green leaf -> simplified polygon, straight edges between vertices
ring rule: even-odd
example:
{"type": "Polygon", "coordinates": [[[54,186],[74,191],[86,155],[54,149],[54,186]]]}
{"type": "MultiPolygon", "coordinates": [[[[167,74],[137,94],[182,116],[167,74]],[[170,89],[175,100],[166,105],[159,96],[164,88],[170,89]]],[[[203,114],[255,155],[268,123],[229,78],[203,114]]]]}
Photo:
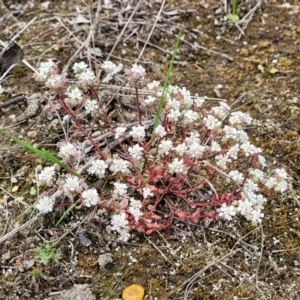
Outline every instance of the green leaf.
{"type": "Polygon", "coordinates": [[[56,226],[59,225],[62,220],[66,218],[69,213],[73,210],[76,205],[77,204],[72,204],[64,213],[60,219],[56,224],[56,226]]]}
{"type": "Polygon", "coordinates": [[[159,124],[159,123],[164,105],[165,103],[166,96],[171,80],[172,76],[173,68],[175,57],[177,53],[179,46],[181,35],[181,30],[180,32],[176,39],[176,43],[174,48],[172,58],[169,65],[166,78],[164,84],[163,90],[159,103],[158,108],[155,119],[154,124],[152,136],[152,141],[154,137],[154,131],[159,124]]]}
{"type": "Polygon", "coordinates": [[[53,163],[53,164],[57,164],[62,168],[64,169],[69,173],[80,178],[82,178],[82,175],[78,174],[65,164],[61,162],[61,160],[51,153],[44,149],[41,150],[22,140],[21,140],[2,129],[0,129],[0,132],[4,133],[7,136],[12,139],[17,143],[23,147],[34,153],[47,160],[53,163]]]}

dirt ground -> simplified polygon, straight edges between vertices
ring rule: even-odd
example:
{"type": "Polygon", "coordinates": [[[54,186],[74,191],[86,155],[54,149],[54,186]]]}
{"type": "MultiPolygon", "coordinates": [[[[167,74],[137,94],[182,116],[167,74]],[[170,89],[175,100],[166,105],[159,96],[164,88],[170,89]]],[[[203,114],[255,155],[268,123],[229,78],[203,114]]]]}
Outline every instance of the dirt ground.
{"type": "MultiPolygon", "coordinates": [[[[300,230],[299,215],[300,193],[299,140],[300,128],[299,115],[300,101],[298,93],[300,88],[300,1],[273,0],[269,1],[239,1],[239,25],[224,18],[230,12],[231,2],[211,0],[201,1],[173,1],[166,3],[140,62],[147,70],[151,80],[164,80],[177,34],[182,30],[182,38],[173,73],[173,84],[184,86],[194,94],[223,99],[255,118],[254,125],[248,129],[252,142],[262,149],[268,161],[274,165],[286,168],[291,178],[289,190],[285,195],[268,200],[262,225],[256,228],[241,218],[232,222],[219,222],[191,224],[178,220],[172,229],[149,236],[137,235],[127,243],[121,243],[104,229],[107,221],[91,210],[76,212],[59,225],[55,225],[61,216],[61,210],[39,219],[0,244],[0,299],[65,299],[61,292],[79,284],[87,284],[96,299],[121,299],[122,290],[133,282],[145,287],[145,299],[190,299],[270,299],[275,300],[300,299],[300,230]],[[58,262],[42,265],[35,260],[35,249],[47,240],[63,253],[58,262]],[[93,243],[86,248],[77,236],[82,231],[93,243]],[[99,267],[99,255],[108,254],[111,259],[99,267]]],[[[33,18],[38,17],[16,40],[24,51],[26,60],[34,66],[48,58],[57,59],[62,70],[87,37],[91,29],[90,18],[96,19],[97,1],[0,1],[0,39],[6,40],[21,30],[33,18]]],[[[131,20],[126,24],[139,1],[112,1],[112,7],[103,4],[92,39],[74,59],[92,60],[94,68],[109,57],[113,62],[131,66],[145,44],[163,1],[142,1],[131,20]],[[119,35],[120,39],[113,49],[119,35]]],[[[26,151],[0,134],[0,226],[1,237],[30,220],[36,213],[31,209],[36,197],[32,193],[35,167],[43,163],[40,158],[26,151]]],[[[62,135],[59,125],[43,116],[43,94],[46,88],[32,80],[32,72],[22,63],[11,72],[12,76],[2,83],[5,92],[0,99],[2,103],[18,95],[34,96],[39,105],[32,115],[27,114],[28,101],[21,101],[2,108],[0,115],[1,126],[25,140],[51,150],[62,135]]],[[[87,292],[79,299],[90,299],[87,292]]]]}

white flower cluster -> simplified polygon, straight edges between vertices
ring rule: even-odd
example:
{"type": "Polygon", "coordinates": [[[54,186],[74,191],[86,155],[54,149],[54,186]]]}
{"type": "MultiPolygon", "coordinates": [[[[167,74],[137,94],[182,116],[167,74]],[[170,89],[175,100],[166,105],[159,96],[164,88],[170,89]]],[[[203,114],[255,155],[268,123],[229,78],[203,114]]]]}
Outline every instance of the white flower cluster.
{"type": "Polygon", "coordinates": [[[241,195],[242,199],[238,201],[235,201],[230,205],[223,204],[219,210],[219,216],[224,218],[228,220],[232,220],[232,218],[238,214],[243,215],[247,220],[251,221],[253,225],[257,225],[257,223],[261,223],[264,214],[262,211],[267,200],[262,194],[258,193],[260,189],[258,183],[262,184],[268,188],[282,193],[286,191],[288,187],[287,181],[288,177],[287,172],[283,169],[275,169],[272,176],[266,179],[266,174],[262,170],[258,169],[250,169],[249,172],[252,176],[252,177],[244,182],[244,175],[240,172],[236,170],[230,171],[228,174],[230,178],[238,184],[242,184],[242,191],[241,195]]]}
{"type": "Polygon", "coordinates": [[[126,217],[126,213],[124,212],[119,213],[121,214],[115,214],[112,218],[111,223],[112,225],[112,229],[118,232],[119,234],[119,239],[123,241],[128,241],[129,237],[130,239],[130,233],[129,235],[130,228],[128,225],[129,223],[126,217]]]}
{"type": "Polygon", "coordinates": [[[34,77],[39,81],[44,81],[46,86],[50,88],[57,89],[62,88],[60,87],[64,86],[67,81],[67,80],[64,75],[59,75],[58,72],[58,68],[56,64],[53,60],[50,59],[46,62],[42,62],[39,67],[38,70],[38,74],[34,74],[34,77]]]}
{"type": "Polygon", "coordinates": [[[125,69],[126,74],[127,74],[129,79],[135,81],[139,81],[143,80],[146,75],[146,72],[144,68],[143,67],[136,64],[133,64],[131,69],[125,69]]]}
{"type": "Polygon", "coordinates": [[[41,184],[45,183],[49,186],[51,186],[53,185],[55,180],[56,180],[56,171],[57,167],[56,165],[52,165],[54,166],[46,167],[42,170],[38,176],[38,179],[41,184]]]}
{"type": "Polygon", "coordinates": [[[50,197],[45,195],[41,197],[40,197],[38,201],[35,206],[39,211],[40,212],[44,213],[48,213],[52,211],[55,203],[55,199],[52,197],[50,197]]]}
{"type": "Polygon", "coordinates": [[[54,180],[57,187],[57,191],[51,195],[45,194],[47,193],[42,194],[35,205],[36,209],[43,213],[47,213],[53,211],[56,200],[63,199],[63,197],[67,197],[72,203],[76,195],[83,206],[89,207],[94,206],[98,204],[100,200],[97,190],[93,188],[89,189],[88,186],[83,179],[81,179],[76,176],[69,174],[62,174],[59,179],[55,179],[55,171],[54,167],[45,167],[38,176],[39,184],[47,183],[49,185],[50,182],[53,187],[54,185],[54,180]]]}
{"type": "MultiPolygon", "coordinates": [[[[126,210],[126,212],[122,211],[118,214],[114,215],[111,220],[111,229],[117,231],[119,234],[119,239],[123,241],[128,241],[129,237],[130,239],[130,233],[129,235],[130,230],[129,221],[128,223],[127,214],[133,215],[135,222],[138,222],[140,218],[143,214],[142,210],[141,212],[142,205],[140,200],[135,200],[134,198],[130,198],[129,201],[129,206],[126,210]]],[[[120,188],[120,184],[119,187],[117,188],[120,188]]]]}
{"type": "Polygon", "coordinates": [[[110,61],[106,61],[102,64],[101,69],[102,69],[106,71],[108,73],[112,72],[116,67],[116,65],[112,62],[110,61]]]}
{"type": "Polygon", "coordinates": [[[91,167],[89,167],[87,171],[89,174],[98,176],[100,178],[104,178],[105,176],[105,171],[108,167],[107,163],[105,161],[98,159],[97,159],[93,161],[91,167]]]}
{"type": "Polygon", "coordinates": [[[65,101],[69,106],[74,107],[78,106],[83,99],[83,96],[81,90],[77,87],[72,87],[74,88],[69,88],[67,92],[67,97],[69,97],[65,99],[65,101]]]}
{"type": "Polygon", "coordinates": [[[63,143],[58,143],[59,151],[58,156],[62,158],[67,162],[69,162],[71,158],[75,158],[81,155],[81,151],[80,150],[76,148],[76,146],[68,142],[61,142],[63,143]]]}
{"type": "Polygon", "coordinates": [[[89,69],[87,65],[83,62],[78,62],[80,63],[75,63],[72,68],[74,72],[76,77],[78,80],[91,85],[95,83],[95,78],[96,78],[92,70],[89,69]]]}

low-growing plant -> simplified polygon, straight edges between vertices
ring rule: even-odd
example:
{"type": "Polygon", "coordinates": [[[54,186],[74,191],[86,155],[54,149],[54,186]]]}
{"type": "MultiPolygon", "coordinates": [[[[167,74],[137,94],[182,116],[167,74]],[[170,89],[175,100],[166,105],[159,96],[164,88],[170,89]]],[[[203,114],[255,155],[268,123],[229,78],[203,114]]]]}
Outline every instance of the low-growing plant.
{"type": "MultiPolygon", "coordinates": [[[[67,80],[65,76],[60,74],[57,65],[52,61],[40,63],[38,79],[54,92],[46,108],[64,116],[64,121],[72,123],[72,130],[66,135],[65,140],[58,143],[58,155],[73,172],[69,173],[56,164],[44,168],[38,175],[39,183],[49,187],[38,199],[36,207],[40,212],[49,213],[57,206],[97,207],[104,212],[110,212],[111,224],[107,229],[118,232],[120,240],[128,241],[133,230],[147,234],[170,227],[173,223],[175,217],[195,222],[205,219],[209,221],[221,219],[230,220],[243,216],[254,225],[260,224],[264,216],[263,209],[268,197],[273,197],[276,192],[284,192],[287,188],[287,174],[284,169],[271,169],[262,154],[262,150],[252,144],[245,130],[251,124],[252,119],[249,114],[234,110],[224,101],[214,102],[205,97],[194,96],[184,87],[167,85],[163,88],[157,80],[144,85],[144,80],[147,75],[144,68],[136,64],[125,70],[129,85],[133,87],[136,110],[136,124],[115,124],[106,111],[93,71],[83,62],[75,63],[73,69],[76,81],[67,80]],[[93,137],[88,120],[96,120],[107,125],[107,138],[114,138],[114,147],[101,148],[102,143],[93,137]],[[102,179],[107,184],[99,191],[85,180],[89,176],[90,181],[102,179]],[[164,97],[163,106],[158,109],[161,97],[164,97]],[[155,114],[158,123],[153,126],[155,114]],[[75,174],[81,174],[81,178],[75,174]]],[[[108,75],[117,67],[111,62],[105,62],[101,67],[108,75]]]]}
{"type": "Polygon", "coordinates": [[[33,268],[32,272],[31,270],[31,276],[32,276],[34,280],[38,280],[42,277],[42,273],[40,269],[36,268],[33,268]]]}
{"type": "MultiPolygon", "coordinates": [[[[45,244],[47,245],[43,245],[36,248],[36,257],[37,261],[45,265],[49,264],[52,261],[57,262],[61,257],[61,253],[50,245],[51,244],[45,244]]],[[[38,272],[36,272],[36,275],[38,275],[38,272]]]]}
{"type": "Polygon", "coordinates": [[[238,10],[239,10],[238,7],[237,0],[233,0],[232,9],[231,8],[231,13],[227,14],[226,17],[229,20],[233,22],[237,22],[239,21],[238,10]]]}

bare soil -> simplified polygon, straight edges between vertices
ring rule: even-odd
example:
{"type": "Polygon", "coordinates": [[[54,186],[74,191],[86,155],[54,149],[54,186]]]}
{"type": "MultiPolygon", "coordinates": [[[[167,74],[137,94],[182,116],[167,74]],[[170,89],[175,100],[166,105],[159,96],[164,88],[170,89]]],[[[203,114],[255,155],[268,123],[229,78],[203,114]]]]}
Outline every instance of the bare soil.
{"type": "MultiPolygon", "coordinates": [[[[300,189],[299,144],[300,124],[299,120],[300,56],[300,0],[242,1],[238,16],[248,22],[237,25],[224,18],[230,11],[230,1],[178,1],[167,1],[140,62],[148,70],[149,80],[164,80],[175,41],[175,34],[182,30],[182,39],[173,74],[173,84],[184,86],[194,94],[222,99],[251,115],[256,121],[248,131],[254,144],[262,148],[269,162],[277,166],[285,167],[292,178],[288,192],[283,196],[270,199],[265,210],[266,217],[260,227],[254,228],[242,218],[230,223],[220,222],[190,224],[177,220],[173,229],[146,237],[138,234],[128,243],[121,243],[104,229],[108,222],[93,210],[76,211],[59,225],[55,225],[63,212],[56,211],[38,220],[0,244],[0,299],[60,299],[60,293],[76,284],[88,284],[96,299],[121,299],[122,289],[133,283],[141,284],[146,290],[145,299],[273,299],[300,299],[300,234],[299,211],[300,189]],[[63,253],[59,262],[43,265],[36,261],[35,248],[48,241],[63,253]],[[112,261],[100,267],[98,263],[99,254],[112,254],[112,261]],[[93,243],[85,247],[77,236],[82,232],[93,243]],[[224,2],[228,3],[228,10],[224,11],[224,2]]],[[[48,58],[57,59],[62,70],[87,37],[91,29],[89,18],[96,19],[97,1],[8,1],[0,2],[0,29],[2,41],[18,32],[34,17],[38,19],[16,40],[25,52],[25,59],[35,66],[48,58]]],[[[121,36],[120,35],[138,1],[114,1],[110,9],[103,4],[91,42],[74,59],[90,61],[95,69],[109,56],[119,35],[120,39],[109,59],[131,67],[145,43],[163,1],[143,1],[121,36]],[[95,47],[97,56],[93,55],[95,47]]],[[[45,162],[0,135],[0,229],[3,236],[32,218],[35,213],[32,209],[36,196],[32,194],[35,167],[45,162]]],[[[58,123],[43,114],[43,100],[34,116],[19,118],[29,105],[25,100],[1,109],[0,118],[2,126],[19,137],[50,150],[55,150],[55,144],[63,135],[58,123]]],[[[46,89],[32,79],[32,72],[23,64],[15,68],[8,79],[2,84],[5,91],[0,100],[4,102],[15,96],[37,94],[40,100],[46,89]]],[[[122,105],[112,108],[118,111],[122,105]]]]}

